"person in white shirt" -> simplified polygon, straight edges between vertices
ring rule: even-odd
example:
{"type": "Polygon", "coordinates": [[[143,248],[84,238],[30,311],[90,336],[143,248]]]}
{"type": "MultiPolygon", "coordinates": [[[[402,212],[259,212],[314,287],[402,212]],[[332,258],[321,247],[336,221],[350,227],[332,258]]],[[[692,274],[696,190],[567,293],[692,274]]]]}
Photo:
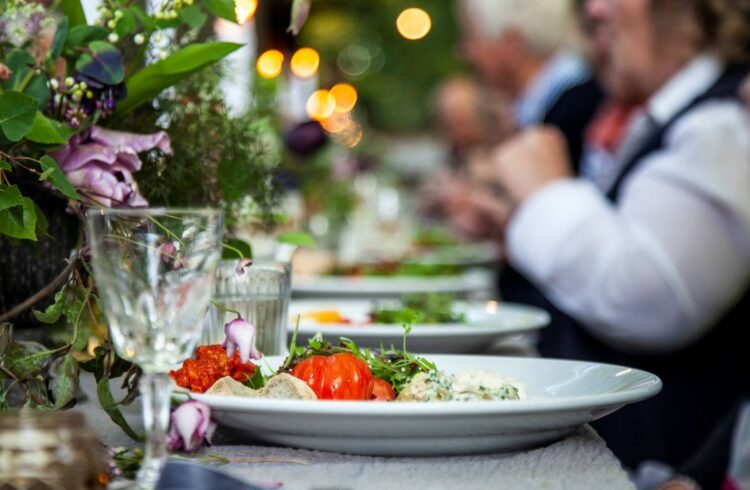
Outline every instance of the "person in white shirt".
{"type": "Polygon", "coordinates": [[[507,258],[558,308],[577,324],[545,354],[617,362],[654,371],[664,379],[664,392],[651,403],[641,404],[641,413],[624,411],[622,418],[608,417],[604,420],[620,426],[605,438],[626,464],[633,465],[646,456],[676,464],[699,448],[716,417],[750,389],[748,365],[739,340],[745,325],[740,318],[750,310],[750,130],[747,113],[736,96],[747,69],[745,63],[750,39],[750,3],[746,0],[588,0],[586,7],[606,40],[613,72],[620,86],[640,95],[645,109],[632,121],[608,177],[599,184],[572,175],[563,139],[555,129],[531,129],[498,149],[493,156],[496,182],[507,190],[513,209],[505,229],[507,258]]]}

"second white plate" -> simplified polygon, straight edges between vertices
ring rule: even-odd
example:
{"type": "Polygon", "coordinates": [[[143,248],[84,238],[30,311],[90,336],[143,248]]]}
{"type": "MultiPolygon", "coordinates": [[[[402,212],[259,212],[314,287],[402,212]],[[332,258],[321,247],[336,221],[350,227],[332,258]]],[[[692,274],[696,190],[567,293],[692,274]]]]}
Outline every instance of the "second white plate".
{"type": "MultiPolygon", "coordinates": [[[[550,318],[546,311],[529,306],[491,301],[487,302],[457,302],[456,309],[466,315],[466,323],[432,324],[415,324],[408,338],[408,349],[413,352],[466,353],[482,352],[504,337],[537,330],[549,324],[550,318]]],[[[290,330],[293,330],[297,315],[302,315],[298,335],[298,345],[320,332],[325,338],[334,339],[345,337],[364,347],[401,346],[404,331],[398,324],[369,324],[369,313],[376,302],[369,300],[332,299],[327,300],[294,300],[290,306],[290,330]],[[340,315],[350,319],[352,323],[322,323],[303,317],[307,312],[338,310],[340,315]]]]}

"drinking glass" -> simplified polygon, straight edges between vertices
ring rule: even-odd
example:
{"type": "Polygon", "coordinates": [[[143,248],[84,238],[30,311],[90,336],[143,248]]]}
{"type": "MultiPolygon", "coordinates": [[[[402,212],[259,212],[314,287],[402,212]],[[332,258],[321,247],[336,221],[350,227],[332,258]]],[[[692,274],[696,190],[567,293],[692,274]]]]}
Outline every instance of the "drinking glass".
{"type": "Polygon", "coordinates": [[[253,264],[247,267],[242,275],[238,275],[235,271],[237,260],[222,261],[217,270],[213,299],[215,304],[210,307],[201,342],[208,345],[222,343],[225,337],[223,327],[228,322],[236,318],[236,312],[256,327],[256,346],[265,355],[281,355],[286,353],[288,316],[288,311],[291,294],[291,263],[264,259],[254,259],[253,264]]]}
{"type": "Polygon", "coordinates": [[[201,334],[202,320],[210,299],[216,266],[220,259],[222,226],[222,211],[210,209],[103,209],[89,211],[88,229],[91,246],[93,271],[115,349],[121,357],[140,366],[144,373],[140,383],[144,423],[147,436],[144,461],[138,476],[139,488],[154,488],[167,455],[165,442],[172,385],[168,372],[191,355],[201,334]]]}

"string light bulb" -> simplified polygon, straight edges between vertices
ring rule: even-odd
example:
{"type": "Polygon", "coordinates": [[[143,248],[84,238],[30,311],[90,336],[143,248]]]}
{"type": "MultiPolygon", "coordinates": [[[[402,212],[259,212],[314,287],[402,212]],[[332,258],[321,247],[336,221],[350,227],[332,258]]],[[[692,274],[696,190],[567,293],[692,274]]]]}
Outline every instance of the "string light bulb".
{"type": "Polygon", "coordinates": [[[339,113],[346,113],[351,111],[356,104],[358,97],[357,91],[351,84],[345,83],[340,83],[333,86],[330,91],[336,101],[335,111],[339,113]]]}
{"type": "Polygon", "coordinates": [[[263,78],[270,79],[277,77],[281,73],[283,66],[284,56],[282,52],[274,49],[270,49],[261,54],[258,58],[256,64],[256,68],[258,72],[263,78]]]}
{"type": "Polygon", "coordinates": [[[409,8],[402,11],[399,15],[396,22],[398,32],[403,37],[409,40],[418,40],[423,38],[431,31],[431,18],[427,12],[419,8],[409,8]]]}
{"type": "Polygon", "coordinates": [[[313,77],[317,73],[320,63],[320,57],[317,51],[311,48],[305,47],[297,50],[292,57],[290,66],[293,74],[298,77],[304,79],[313,77]]]}
{"type": "Polygon", "coordinates": [[[330,117],[334,112],[336,105],[336,100],[329,90],[321,89],[312,93],[308,99],[306,105],[307,114],[312,120],[320,121],[330,117]]]}
{"type": "Polygon", "coordinates": [[[235,0],[235,13],[237,20],[237,22],[241,25],[247,22],[252,19],[257,9],[258,5],[258,0],[235,0]]]}

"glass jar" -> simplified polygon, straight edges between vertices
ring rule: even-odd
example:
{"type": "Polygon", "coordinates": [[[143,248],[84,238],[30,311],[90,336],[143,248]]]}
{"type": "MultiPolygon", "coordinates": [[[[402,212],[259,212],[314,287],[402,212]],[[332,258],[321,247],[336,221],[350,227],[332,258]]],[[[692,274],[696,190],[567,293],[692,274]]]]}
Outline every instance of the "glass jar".
{"type": "Polygon", "coordinates": [[[39,412],[23,410],[17,411],[0,412],[0,490],[89,490],[106,488],[109,479],[105,448],[92,428],[87,425],[83,414],[75,412],[39,412]]]}

